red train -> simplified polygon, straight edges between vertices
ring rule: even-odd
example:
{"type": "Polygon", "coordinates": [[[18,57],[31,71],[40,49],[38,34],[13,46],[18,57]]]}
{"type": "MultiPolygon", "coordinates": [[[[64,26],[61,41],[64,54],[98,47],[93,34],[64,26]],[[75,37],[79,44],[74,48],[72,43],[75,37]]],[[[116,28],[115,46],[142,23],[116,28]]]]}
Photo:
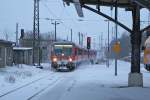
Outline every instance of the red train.
{"type": "Polygon", "coordinates": [[[78,46],[74,43],[72,42],[65,41],[61,42],[55,42],[52,44],[51,55],[50,60],[51,58],[51,66],[52,68],[57,70],[62,68],[66,68],[70,70],[74,70],[78,65],[84,61],[90,60],[94,60],[96,57],[96,51],[92,50],[88,50],[90,51],[86,50],[88,49],[82,48],[78,46]]]}

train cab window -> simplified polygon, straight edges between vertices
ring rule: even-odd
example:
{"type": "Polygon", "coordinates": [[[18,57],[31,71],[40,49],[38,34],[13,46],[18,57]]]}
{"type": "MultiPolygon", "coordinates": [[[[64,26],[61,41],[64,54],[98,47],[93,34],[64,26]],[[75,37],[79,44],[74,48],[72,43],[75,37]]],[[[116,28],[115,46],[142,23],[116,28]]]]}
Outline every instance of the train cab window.
{"type": "Polygon", "coordinates": [[[60,55],[64,52],[62,52],[62,48],[55,48],[54,52],[55,52],[56,55],[60,55]]]}
{"type": "Polygon", "coordinates": [[[54,51],[55,55],[60,55],[64,54],[66,56],[70,56],[72,53],[72,46],[70,45],[55,45],[54,47],[54,51]]]}
{"type": "Polygon", "coordinates": [[[63,48],[63,51],[64,55],[69,56],[72,54],[72,48],[63,48]]]}

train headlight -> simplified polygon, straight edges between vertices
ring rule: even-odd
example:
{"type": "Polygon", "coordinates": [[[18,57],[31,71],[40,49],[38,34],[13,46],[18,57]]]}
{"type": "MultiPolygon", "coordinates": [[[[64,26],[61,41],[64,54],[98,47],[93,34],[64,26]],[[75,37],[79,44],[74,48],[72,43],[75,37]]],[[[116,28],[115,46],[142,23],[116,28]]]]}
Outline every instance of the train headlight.
{"type": "Polygon", "coordinates": [[[57,58],[53,58],[53,62],[57,62],[57,58]]]}
{"type": "Polygon", "coordinates": [[[62,56],[64,56],[64,53],[62,53],[62,56]]]}
{"type": "Polygon", "coordinates": [[[69,58],[69,62],[72,62],[73,61],[72,58],[69,58]]]}

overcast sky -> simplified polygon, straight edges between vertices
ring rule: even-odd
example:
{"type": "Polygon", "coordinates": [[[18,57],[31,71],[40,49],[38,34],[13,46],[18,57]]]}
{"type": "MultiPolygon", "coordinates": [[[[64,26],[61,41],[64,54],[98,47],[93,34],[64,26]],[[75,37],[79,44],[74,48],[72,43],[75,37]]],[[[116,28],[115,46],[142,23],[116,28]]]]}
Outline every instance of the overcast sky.
{"type": "MultiPolygon", "coordinates": [[[[74,7],[73,5],[64,7],[62,1],[63,0],[41,0],[40,3],[40,32],[42,33],[50,31],[54,31],[54,26],[50,23],[52,22],[43,19],[41,18],[63,19],[61,20],[61,24],[57,26],[57,36],[62,38],[66,40],[67,36],[70,37],[70,30],[72,27],[73,31],[73,40],[76,41],[78,40],[77,36],[79,31],[87,36],[90,36],[95,39],[96,43],[98,43],[98,37],[103,33],[104,40],[105,39],[107,39],[107,23],[103,20],[106,20],[102,17],[97,15],[90,11],[83,9],[84,13],[84,18],[81,18],[85,20],[86,21],[78,21],[79,17],[78,17],[74,7]]],[[[1,39],[3,38],[4,40],[5,36],[5,32],[9,34],[9,40],[15,40],[15,26],[17,21],[19,24],[19,29],[24,28],[26,32],[33,29],[33,0],[1,0],[0,7],[0,33],[1,39]]],[[[119,9],[119,20],[126,25],[131,28],[132,23],[131,18],[131,12],[127,12],[123,9],[119,9]]],[[[148,20],[148,11],[146,10],[142,10],[141,16],[141,20],[148,20]]],[[[111,13],[110,8],[106,7],[101,7],[101,11],[109,15],[111,15],[111,13]]],[[[119,27],[119,30],[118,35],[121,36],[121,35],[124,31],[126,31],[119,27]]],[[[142,27],[146,25],[148,23],[142,23],[142,27]]],[[[111,24],[111,28],[110,31],[111,31],[114,24],[111,24]]],[[[112,33],[111,36],[109,37],[112,37],[112,33]]]]}

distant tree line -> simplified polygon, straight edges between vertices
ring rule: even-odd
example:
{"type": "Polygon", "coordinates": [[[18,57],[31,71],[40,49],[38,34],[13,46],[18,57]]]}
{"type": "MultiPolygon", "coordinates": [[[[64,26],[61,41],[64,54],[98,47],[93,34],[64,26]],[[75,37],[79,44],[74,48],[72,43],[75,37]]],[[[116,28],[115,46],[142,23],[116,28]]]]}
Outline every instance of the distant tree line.
{"type": "MultiPolygon", "coordinates": [[[[122,33],[122,34],[120,38],[118,38],[118,40],[120,43],[121,50],[119,54],[117,56],[118,58],[122,58],[128,56],[132,55],[131,54],[131,41],[130,34],[126,32],[122,33]]],[[[110,44],[110,49],[109,58],[113,58],[111,59],[115,58],[115,54],[116,55],[114,51],[113,52],[113,47],[116,41],[117,40],[113,39],[110,44]]],[[[146,32],[142,34],[141,49],[143,45],[144,47],[144,43],[147,37],[146,33],[147,34],[146,32]]],[[[108,50],[105,50],[105,54],[107,58],[108,56],[108,50]]]]}

